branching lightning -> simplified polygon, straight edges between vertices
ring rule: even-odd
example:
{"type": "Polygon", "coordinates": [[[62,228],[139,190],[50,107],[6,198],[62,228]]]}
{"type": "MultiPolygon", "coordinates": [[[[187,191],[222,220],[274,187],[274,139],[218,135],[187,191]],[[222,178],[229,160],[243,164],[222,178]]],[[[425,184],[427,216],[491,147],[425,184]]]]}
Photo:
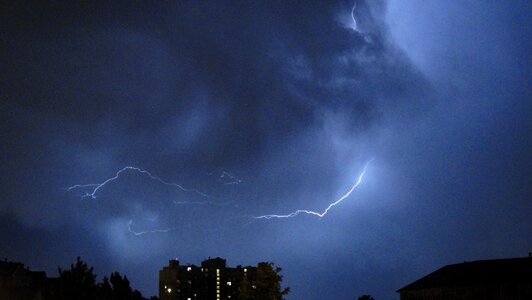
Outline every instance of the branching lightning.
{"type": "MultiPolygon", "coordinates": [[[[101,183],[87,184],[78,184],[68,187],[67,191],[78,189],[90,188],[90,191],[83,195],[82,198],[89,197],[95,199],[99,191],[108,184],[118,179],[125,171],[133,171],[146,176],[164,185],[175,187],[183,191],[194,193],[207,198],[213,198],[195,189],[186,188],[179,184],[166,181],[146,170],[131,166],[127,166],[117,171],[114,176],[107,179],[101,183]]],[[[335,206],[351,195],[361,183],[368,166],[373,159],[366,163],[361,173],[354,184],[348,192],[332,203],[322,212],[317,212],[309,210],[299,209],[286,215],[276,215],[274,214],[251,217],[253,220],[262,219],[287,218],[292,218],[302,214],[313,215],[322,218],[335,206]]],[[[140,236],[145,234],[158,233],[166,233],[177,229],[180,227],[175,227],[149,230],[137,231],[132,228],[133,220],[130,220],[127,227],[128,232],[136,236],[140,236]]],[[[235,202],[233,201],[220,203],[209,201],[178,201],[174,200],[173,203],[177,205],[200,205],[227,206],[235,202]]],[[[223,184],[238,184],[243,181],[222,170],[220,178],[228,178],[232,181],[223,184]]]]}
{"type": "Polygon", "coordinates": [[[98,192],[101,189],[106,185],[118,179],[124,172],[129,171],[134,171],[146,176],[153,180],[157,181],[165,185],[179,188],[180,190],[197,194],[204,197],[212,198],[199,190],[186,188],[176,183],[167,182],[159,177],[153,175],[148,171],[137,167],[127,166],[120,170],[112,177],[107,179],[101,183],[91,184],[78,184],[71,186],[66,189],[69,192],[76,189],[93,187],[92,191],[86,193],[82,198],[90,197],[95,199],[98,192]]]}
{"type": "MultiPolygon", "coordinates": [[[[118,179],[127,171],[133,171],[141,174],[164,185],[178,188],[180,190],[186,192],[194,193],[203,197],[212,199],[212,197],[196,189],[186,188],[179,184],[166,181],[146,170],[136,167],[130,166],[126,166],[115,173],[115,175],[107,179],[101,183],[85,184],[78,184],[71,186],[66,189],[69,192],[78,189],[83,189],[90,188],[90,191],[83,195],[82,198],[90,197],[96,199],[99,191],[107,185],[118,179]]],[[[145,234],[158,233],[166,233],[175,230],[181,227],[177,227],[149,230],[137,231],[132,229],[133,220],[130,220],[127,227],[128,231],[136,236],[140,236],[145,234]]],[[[173,203],[177,205],[199,205],[222,206],[227,206],[235,202],[233,201],[224,202],[220,203],[212,201],[178,201],[174,200],[173,203]]],[[[237,184],[242,181],[225,171],[222,171],[220,178],[228,178],[232,181],[223,184],[237,184]]]]}
{"type": "Polygon", "coordinates": [[[362,181],[364,175],[369,164],[373,159],[372,159],[364,166],[363,170],[357,179],[355,183],[348,192],[341,197],[339,199],[332,203],[321,213],[308,210],[303,210],[301,209],[285,215],[277,215],[273,214],[269,215],[265,215],[254,217],[254,219],[262,219],[285,218],[290,218],[295,217],[301,213],[306,214],[317,216],[321,218],[327,214],[331,208],[335,206],[351,195],[352,192],[359,186],[362,181]]]}

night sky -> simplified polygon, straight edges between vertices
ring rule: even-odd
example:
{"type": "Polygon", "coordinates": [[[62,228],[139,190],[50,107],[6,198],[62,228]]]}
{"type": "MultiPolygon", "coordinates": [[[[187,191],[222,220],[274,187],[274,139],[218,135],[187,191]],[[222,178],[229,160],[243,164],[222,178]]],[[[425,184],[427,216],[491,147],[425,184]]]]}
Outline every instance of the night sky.
{"type": "Polygon", "coordinates": [[[0,5],[0,258],[23,262],[34,270],[45,270],[49,276],[57,276],[57,266],[67,266],[80,255],[100,277],[116,270],[126,275],[145,296],[157,294],[158,272],[172,257],[194,265],[209,257],[224,257],[230,266],[253,265],[260,261],[272,261],[283,268],[284,286],[292,287],[288,299],[348,299],[368,293],[379,299],[399,299],[395,290],[444,265],[472,260],[526,256],[532,249],[532,93],[531,86],[532,6],[529,1],[368,0],[352,1],[174,1],[106,1],[84,2],[13,1],[0,5]],[[358,187],[322,217],[302,213],[291,218],[254,219],[262,215],[286,215],[299,209],[321,212],[351,189],[367,164],[367,169],[358,187]],[[130,168],[89,196],[96,186],[68,188],[76,184],[100,184],[128,165],[143,169],[160,180],[130,168]]]}

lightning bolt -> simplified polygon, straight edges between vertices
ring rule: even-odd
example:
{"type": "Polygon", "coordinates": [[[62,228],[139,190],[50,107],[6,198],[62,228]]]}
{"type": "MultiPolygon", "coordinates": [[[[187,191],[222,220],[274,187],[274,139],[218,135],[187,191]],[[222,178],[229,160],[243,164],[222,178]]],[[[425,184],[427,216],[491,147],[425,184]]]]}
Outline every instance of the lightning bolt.
{"type": "MultiPolygon", "coordinates": [[[[78,184],[68,187],[67,191],[84,188],[92,188],[92,190],[81,197],[83,198],[88,197],[95,199],[99,191],[108,184],[118,179],[125,171],[134,171],[148,177],[165,185],[179,188],[181,190],[187,192],[192,192],[202,196],[210,198],[209,196],[195,189],[186,188],[178,184],[169,182],[164,180],[159,177],[154,175],[148,171],[136,167],[126,166],[115,173],[115,176],[109,178],[101,183],[89,184],[78,184]]],[[[300,209],[285,215],[274,215],[274,214],[251,217],[253,220],[262,219],[285,218],[291,218],[303,214],[313,215],[322,218],[335,206],[351,195],[354,191],[361,183],[368,166],[373,160],[372,158],[371,160],[367,162],[354,184],[348,192],[332,203],[322,212],[318,212],[300,209]]],[[[166,233],[175,230],[181,227],[174,227],[141,231],[137,231],[132,228],[133,220],[128,221],[128,231],[135,236],[140,236],[145,234],[160,233],[166,233]]],[[[179,205],[188,205],[193,204],[202,205],[225,206],[234,203],[234,201],[219,203],[207,201],[173,201],[174,204],[179,205]]],[[[223,171],[219,178],[227,176],[233,180],[234,184],[238,184],[242,181],[224,171],[223,171]]]]}
{"type": "Polygon", "coordinates": [[[175,187],[183,191],[188,192],[194,193],[207,198],[213,198],[195,189],[186,188],[179,184],[175,183],[168,182],[154,175],[148,171],[137,167],[127,166],[117,172],[114,176],[107,179],[101,183],[91,184],[78,184],[71,186],[66,189],[68,193],[69,192],[76,189],[82,188],[86,188],[93,187],[92,191],[86,193],[82,198],[90,197],[96,200],[96,195],[100,189],[104,187],[108,184],[118,179],[124,172],[129,171],[134,171],[141,174],[146,176],[153,180],[157,181],[165,185],[175,187]]]}
{"type": "MultiPolygon", "coordinates": [[[[107,185],[120,178],[125,172],[130,171],[136,172],[164,185],[175,187],[185,192],[190,192],[208,198],[214,198],[198,190],[194,189],[186,188],[179,184],[166,181],[146,170],[136,167],[130,166],[126,166],[115,173],[115,175],[107,179],[101,183],[85,184],[75,184],[65,189],[68,192],[78,189],[90,188],[92,189],[81,197],[83,198],[90,197],[95,200],[99,191],[107,185]]],[[[130,220],[127,227],[130,233],[136,236],[140,236],[145,234],[158,233],[166,233],[175,230],[181,227],[176,227],[141,231],[137,231],[132,229],[133,220],[130,220]]],[[[174,201],[172,202],[177,205],[201,205],[222,206],[226,206],[235,202],[231,201],[220,203],[209,201],[174,201]]],[[[223,171],[220,177],[230,177],[233,181],[229,184],[237,184],[241,182],[241,180],[224,171],[223,171]]]]}
{"type": "Polygon", "coordinates": [[[173,230],[175,230],[178,228],[172,228],[160,229],[141,231],[134,231],[131,226],[133,222],[133,220],[130,220],[128,223],[128,231],[136,236],[140,236],[145,234],[154,233],[166,233],[173,230]]]}
{"type": "Polygon", "coordinates": [[[231,201],[219,203],[215,202],[207,201],[179,201],[173,200],[173,203],[177,205],[202,205],[221,206],[227,206],[234,203],[236,201],[231,201]]]}
{"type": "Polygon", "coordinates": [[[218,173],[220,174],[218,175],[219,181],[220,181],[224,182],[221,184],[226,185],[237,185],[243,182],[242,181],[242,180],[232,175],[224,170],[216,170],[208,174],[211,175],[218,173]]]}
{"type": "Polygon", "coordinates": [[[224,185],[236,185],[241,183],[242,181],[243,180],[239,179],[227,172],[222,170],[222,172],[220,176],[220,178],[224,178],[226,177],[230,179],[230,181],[229,182],[225,182],[224,185]]]}
{"type": "Polygon", "coordinates": [[[317,216],[321,218],[325,216],[329,211],[330,209],[338,204],[351,195],[354,190],[359,186],[361,182],[369,164],[373,159],[367,162],[363,169],[362,173],[358,177],[355,183],[348,192],[341,197],[339,199],[332,203],[321,213],[308,210],[303,210],[301,209],[285,215],[275,215],[273,214],[269,215],[265,215],[254,217],[254,219],[262,219],[285,218],[290,218],[295,217],[300,214],[307,214],[317,216]]]}
{"type": "Polygon", "coordinates": [[[354,13],[356,8],[357,2],[355,1],[351,11],[351,16],[353,23],[353,30],[358,31],[357,28],[357,22],[355,18],[354,13]]]}

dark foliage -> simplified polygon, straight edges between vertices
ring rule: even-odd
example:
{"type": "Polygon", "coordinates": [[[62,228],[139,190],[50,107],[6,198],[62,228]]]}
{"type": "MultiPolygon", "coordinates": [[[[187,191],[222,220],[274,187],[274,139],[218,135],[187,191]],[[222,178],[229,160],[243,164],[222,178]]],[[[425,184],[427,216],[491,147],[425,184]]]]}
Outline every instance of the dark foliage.
{"type": "Polygon", "coordinates": [[[289,287],[281,289],[282,275],[279,273],[283,270],[279,267],[276,267],[273,262],[264,263],[258,263],[256,280],[250,282],[245,279],[241,282],[240,287],[239,299],[244,300],[248,299],[265,300],[280,300],[289,293],[289,287]]]}
{"type": "MultiPolygon", "coordinates": [[[[59,269],[59,276],[58,280],[51,290],[46,299],[55,300],[71,299],[90,300],[140,300],[145,299],[139,291],[131,288],[129,280],[124,276],[117,272],[113,272],[108,279],[106,275],[99,284],[96,281],[96,274],[93,273],[93,268],[89,266],[78,257],[75,264],[71,265],[70,269],[66,270],[59,269]]],[[[152,300],[157,299],[157,297],[151,297],[152,300]]]]}
{"type": "Polygon", "coordinates": [[[359,297],[358,296],[357,300],[376,300],[370,295],[363,295],[359,297]]]}
{"type": "Polygon", "coordinates": [[[58,269],[59,273],[59,279],[57,287],[53,294],[53,299],[95,299],[96,291],[96,276],[93,272],[93,268],[90,267],[77,256],[76,264],[71,264],[70,270],[63,270],[59,267],[58,269]]]}

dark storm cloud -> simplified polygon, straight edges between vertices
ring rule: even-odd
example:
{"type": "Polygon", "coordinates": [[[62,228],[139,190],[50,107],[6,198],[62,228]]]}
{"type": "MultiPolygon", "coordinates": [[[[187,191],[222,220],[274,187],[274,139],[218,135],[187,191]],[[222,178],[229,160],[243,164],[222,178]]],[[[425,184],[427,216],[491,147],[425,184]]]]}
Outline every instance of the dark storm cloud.
{"type": "MultiPolygon", "coordinates": [[[[62,245],[56,249],[44,247],[46,255],[62,257],[52,262],[39,261],[29,253],[16,257],[47,269],[81,254],[88,257],[102,274],[116,267],[147,293],[155,292],[157,269],[170,257],[178,256],[195,263],[207,256],[224,255],[232,265],[271,259],[285,268],[287,283],[293,287],[293,298],[348,298],[364,292],[387,298],[404,283],[404,275],[413,278],[442,264],[485,256],[516,255],[517,243],[531,243],[524,235],[530,226],[525,213],[530,210],[525,181],[530,178],[529,138],[524,133],[530,130],[528,95],[529,66],[524,58],[531,48],[525,34],[527,5],[440,2],[405,4],[395,1],[357,2],[357,32],[350,25],[352,3],[243,2],[230,4],[182,2],[113,2],[84,4],[12,4],[0,24],[3,29],[0,65],[2,162],[2,221],[27,238],[38,237],[38,242],[62,245]],[[307,209],[321,211],[350,188],[363,165],[376,156],[356,197],[334,209],[334,217],[249,222],[249,216],[307,209]],[[212,198],[187,193],[131,172],[101,190],[95,199],[78,197],[88,190],[64,191],[72,184],[101,182],[126,165],[140,166],[168,181],[207,192],[212,198]],[[491,252],[487,244],[500,242],[515,225],[514,241],[491,252]],[[225,185],[219,174],[225,170],[242,180],[238,185],[225,185]],[[138,231],[172,229],[167,233],[136,236],[127,229],[138,231]],[[305,272],[315,274],[313,287],[300,276],[305,272]],[[481,246],[469,249],[465,238],[481,246]],[[117,263],[111,266],[102,262],[108,258],[117,263]],[[439,251],[449,242],[451,251],[439,251]]],[[[1,250],[10,255],[28,246],[25,241],[1,250]]]]}
{"type": "Polygon", "coordinates": [[[340,26],[334,18],[337,7],[320,7],[314,4],[301,3],[290,5],[256,4],[228,6],[177,4],[173,7],[162,7],[156,20],[148,13],[139,13],[146,7],[135,5],[109,13],[114,7],[27,7],[27,18],[35,23],[33,30],[18,32],[13,39],[23,46],[8,52],[6,58],[13,72],[10,91],[16,93],[18,105],[59,116],[72,123],[80,133],[77,138],[88,145],[101,144],[109,147],[108,139],[115,139],[116,135],[130,137],[129,144],[140,137],[153,136],[144,145],[163,145],[158,150],[179,148],[179,145],[166,145],[177,139],[188,145],[194,144],[191,139],[198,139],[204,150],[191,147],[203,156],[217,148],[231,151],[218,151],[223,157],[213,157],[214,161],[246,157],[255,153],[265,144],[312,124],[324,108],[357,115],[353,120],[360,128],[384,111],[388,103],[412,96],[422,81],[404,62],[389,56],[381,39],[368,45],[360,35],[340,26]],[[25,89],[29,84],[36,88],[25,89]]]}

